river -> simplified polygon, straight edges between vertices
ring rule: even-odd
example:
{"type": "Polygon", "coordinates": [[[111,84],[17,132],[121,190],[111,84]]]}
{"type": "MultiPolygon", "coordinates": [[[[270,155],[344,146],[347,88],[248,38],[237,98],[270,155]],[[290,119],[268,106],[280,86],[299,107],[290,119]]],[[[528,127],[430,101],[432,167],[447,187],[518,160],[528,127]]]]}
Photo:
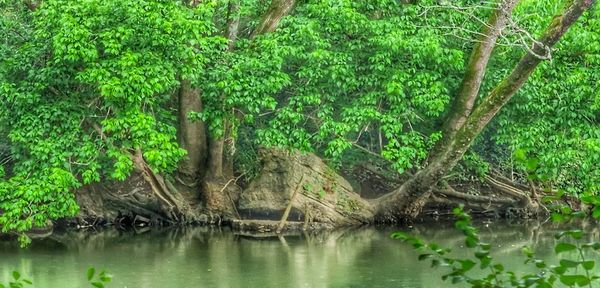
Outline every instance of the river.
{"type": "MultiPolygon", "coordinates": [[[[214,287],[218,288],[257,287],[265,288],[296,287],[401,287],[410,288],[451,286],[439,280],[443,270],[431,270],[428,263],[415,260],[418,254],[406,244],[390,238],[392,232],[401,230],[409,232],[446,247],[452,247],[456,256],[469,256],[469,251],[464,249],[461,234],[452,228],[452,223],[422,223],[414,226],[397,229],[389,227],[373,227],[291,235],[283,237],[255,238],[235,234],[226,228],[210,227],[193,227],[170,229],[135,231],[120,231],[109,229],[97,232],[71,232],[56,233],[49,239],[37,240],[27,249],[19,249],[14,242],[0,242],[0,283],[5,283],[15,268],[34,282],[34,287],[87,287],[85,276],[88,266],[107,270],[115,277],[108,287],[214,287]]],[[[525,245],[532,245],[542,259],[553,260],[552,248],[556,242],[553,236],[558,229],[555,224],[525,223],[511,223],[503,221],[478,224],[483,239],[492,243],[495,258],[506,266],[521,271],[523,259],[519,250],[525,245]]],[[[592,237],[598,237],[597,232],[592,231],[592,237]]],[[[589,255],[597,260],[597,255],[589,255]]]]}

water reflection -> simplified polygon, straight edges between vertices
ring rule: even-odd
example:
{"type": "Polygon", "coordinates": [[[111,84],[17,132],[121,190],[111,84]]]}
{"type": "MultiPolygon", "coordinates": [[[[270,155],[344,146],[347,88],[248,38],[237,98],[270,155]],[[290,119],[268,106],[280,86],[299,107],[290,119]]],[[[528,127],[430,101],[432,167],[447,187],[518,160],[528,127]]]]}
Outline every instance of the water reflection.
{"type": "MultiPolygon", "coordinates": [[[[375,228],[349,229],[318,233],[292,235],[259,239],[235,234],[225,229],[206,227],[168,229],[166,230],[127,231],[107,230],[95,233],[83,232],[68,232],[54,235],[49,239],[35,241],[28,250],[18,249],[14,242],[0,242],[0,282],[8,280],[11,271],[16,268],[33,279],[36,287],[86,287],[85,272],[88,267],[107,268],[115,277],[111,287],[304,287],[447,287],[439,278],[441,271],[431,272],[428,264],[416,261],[416,253],[408,246],[388,237],[396,228],[375,228]]],[[[521,267],[520,249],[525,245],[533,245],[541,258],[548,259],[553,257],[552,248],[556,241],[552,236],[562,228],[554,224],[514,223],[481,223],[480,228],[484,240],[494,244],[495,255],[507,267],[521,267]]],[[[428,223],[405,230],[447,247],[454,247],[455,255],[469,255],[467,251],[459,248],[464,245],[460,233],[453,229],[451,223],[442,224],[428,223]]],[[[594,223],[581,223],[582,227],[597,241],[600,235],[594,223]]]]}

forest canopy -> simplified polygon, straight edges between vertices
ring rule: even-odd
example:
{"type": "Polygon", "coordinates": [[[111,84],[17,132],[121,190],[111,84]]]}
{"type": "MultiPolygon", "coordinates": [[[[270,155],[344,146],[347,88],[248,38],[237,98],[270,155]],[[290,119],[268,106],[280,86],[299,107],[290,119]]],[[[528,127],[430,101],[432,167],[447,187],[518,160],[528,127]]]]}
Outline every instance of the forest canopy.
{"type": "Polygon", "coordinates": [[[313,152],[339,166],[354,158],[383,160],[389,169],[416,179],[379,201],[381,220],[413,217],[423,206],[422,199],[448,175],[498,172],[521,184],[541,189],[566,191],[575,197],[600,190],[600,73],[600,10],[591,0],[419,1],[378,0],[358,1],[334,0],[125,1],[117,0],[67,0],[18,1],[3,0],[0,5],[0,221],[3,231],[24,231],[52,220],[76,215],[79,209],[73,191],[98,182],[127,181],[133,173],[142,173],[158,197],[173,206],[163,190],[173,190],[169,182],[194,183],[234,179],[241,175],[256,175],[257,147],[275,147],[313,152]]]}

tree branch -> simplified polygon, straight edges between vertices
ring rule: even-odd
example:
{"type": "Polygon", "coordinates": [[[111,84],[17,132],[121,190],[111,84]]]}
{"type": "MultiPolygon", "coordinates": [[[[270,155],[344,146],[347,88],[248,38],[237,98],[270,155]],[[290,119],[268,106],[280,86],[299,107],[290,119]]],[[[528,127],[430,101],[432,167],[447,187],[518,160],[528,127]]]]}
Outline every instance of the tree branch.
{"type": "Polygon", "coordinates": [[[484,30],[481,35],[479,40],[474,47],[469,60],[463,80],[460,86],[444,131],[444,138],[451,139],[464,123],[471,112],[478,95],[485,73],[490,58],[497,41],[510,20],[513,9],[518,4],[519,0],[503,0],[494,10],[488,21],[484,26],[484,30]]]}
{"type": "Polygon", "coordinates": [[[272,32],[276,29],[280,22],[282,18],[288,14],[293,8],[296,3],[296,0],[272,0],[270,5],[266,12],[261,19],[260,23],[258,25],[251,34],[250,39],[252,39],[259,35],[272,32]]]}
{"type": "Polygon", "coordinates": [[[37,9],[41,3],[42,2],[37,2],[33,0],[23,0],[23,3],[27,6],[30,11],[34,11],[37,10],[37,9]]]}
{"type": "Polygon", "coordinates": [[[228,40],[228,48],[230,51],[234,48],[236,40],[237,40],[240,21],[240,0],[230,0],[228,5],[227,22],[227,27],[226,36],[228,40]]]}
{"type": "Polygon", "coordinates": [[[573,0],[561,13],[555,16],[550,24],[537,42],[535,42],[530,52],[524,55],[509,75],[496,86],[481,103],[477,106],[466,120],[465,124],[459,129],[449,143],[443,143],[444,147],[432,162],[436,163],[435,167],[431,167],[431,171],[427,173],[427,177],[434,179],[440,177],[453,167],[466,151],[473,141],[497,113],[512,97],[522,86],[542,60],[538,55],[543,55],[546,50],[554,46],[567,31],[574,22],[588,9],[592,6],[593,0],[573,0]]]}
{"type": "Polygon", "coordinates": [[[560,14],[555,16],[549,26],[545,31],[540,39],[535,43],[533,47],[519,62],[508,76],[494,88],[491,92],[473,112],[461,130],[462,141],[472,141],[474,137],[478,135],[485,126],[522,86],[542,60],[538,55],[545,55],[547,50],[555,45],[560,39],[585,11],[592,6],[593,0],[573,0],[567,8],[560,14]]]}

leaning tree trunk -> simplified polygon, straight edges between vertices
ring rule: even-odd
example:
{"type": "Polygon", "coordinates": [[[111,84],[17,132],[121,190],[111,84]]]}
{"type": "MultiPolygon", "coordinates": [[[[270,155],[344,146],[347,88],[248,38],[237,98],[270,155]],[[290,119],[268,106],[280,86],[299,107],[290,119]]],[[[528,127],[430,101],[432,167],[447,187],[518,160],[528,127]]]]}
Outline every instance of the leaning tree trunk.
{"type": "MultiPolygon", "coordinates": [[[[496,86],[466,118],[454,134],[444,140],[426,167],[403,185],[397,190],[378,199],[376,217],[377,221],[409,221],[417,217],[428,200],[432,190],[447,172],[457,164],[474,140],[497,113],[522,86],[537,66],[542,60],[542,55],[547,55],[551,49],[584,12],[592,6],[593,0],[573,0],[560,14],[556,15],[539,40],[535,42],[533,46],[526,55],[522,57],[510,74],[496,86]]],[[[501,10],[512,2],[506,1],[500,6],[501,10]]],[[[462,109],[451,113],[463,113],[462,109]]],[[[485,64],[479,69],[485,69],[485,64]]],[[[487,53],[492,53],[490,48],[487,53]]],[[[449,117],[460,119],[460,117],[449,117]]]]}
{"type": "Polygon", "coordinates": [[[514,7],[518,4],[519,0],[509,0],[504,2],[495,9],[488,21],[488,25],[484,26],[482,33],[475,45],[469,59],[464,76],[449,114],[444,124],[443,131],[444,138],[437,142],[433,154],[439,153],[447,143],[457,132],[461,128],[472,111],[480,89],[486,70],[491,55],[498,39],[509,22],[514,7]]]}

